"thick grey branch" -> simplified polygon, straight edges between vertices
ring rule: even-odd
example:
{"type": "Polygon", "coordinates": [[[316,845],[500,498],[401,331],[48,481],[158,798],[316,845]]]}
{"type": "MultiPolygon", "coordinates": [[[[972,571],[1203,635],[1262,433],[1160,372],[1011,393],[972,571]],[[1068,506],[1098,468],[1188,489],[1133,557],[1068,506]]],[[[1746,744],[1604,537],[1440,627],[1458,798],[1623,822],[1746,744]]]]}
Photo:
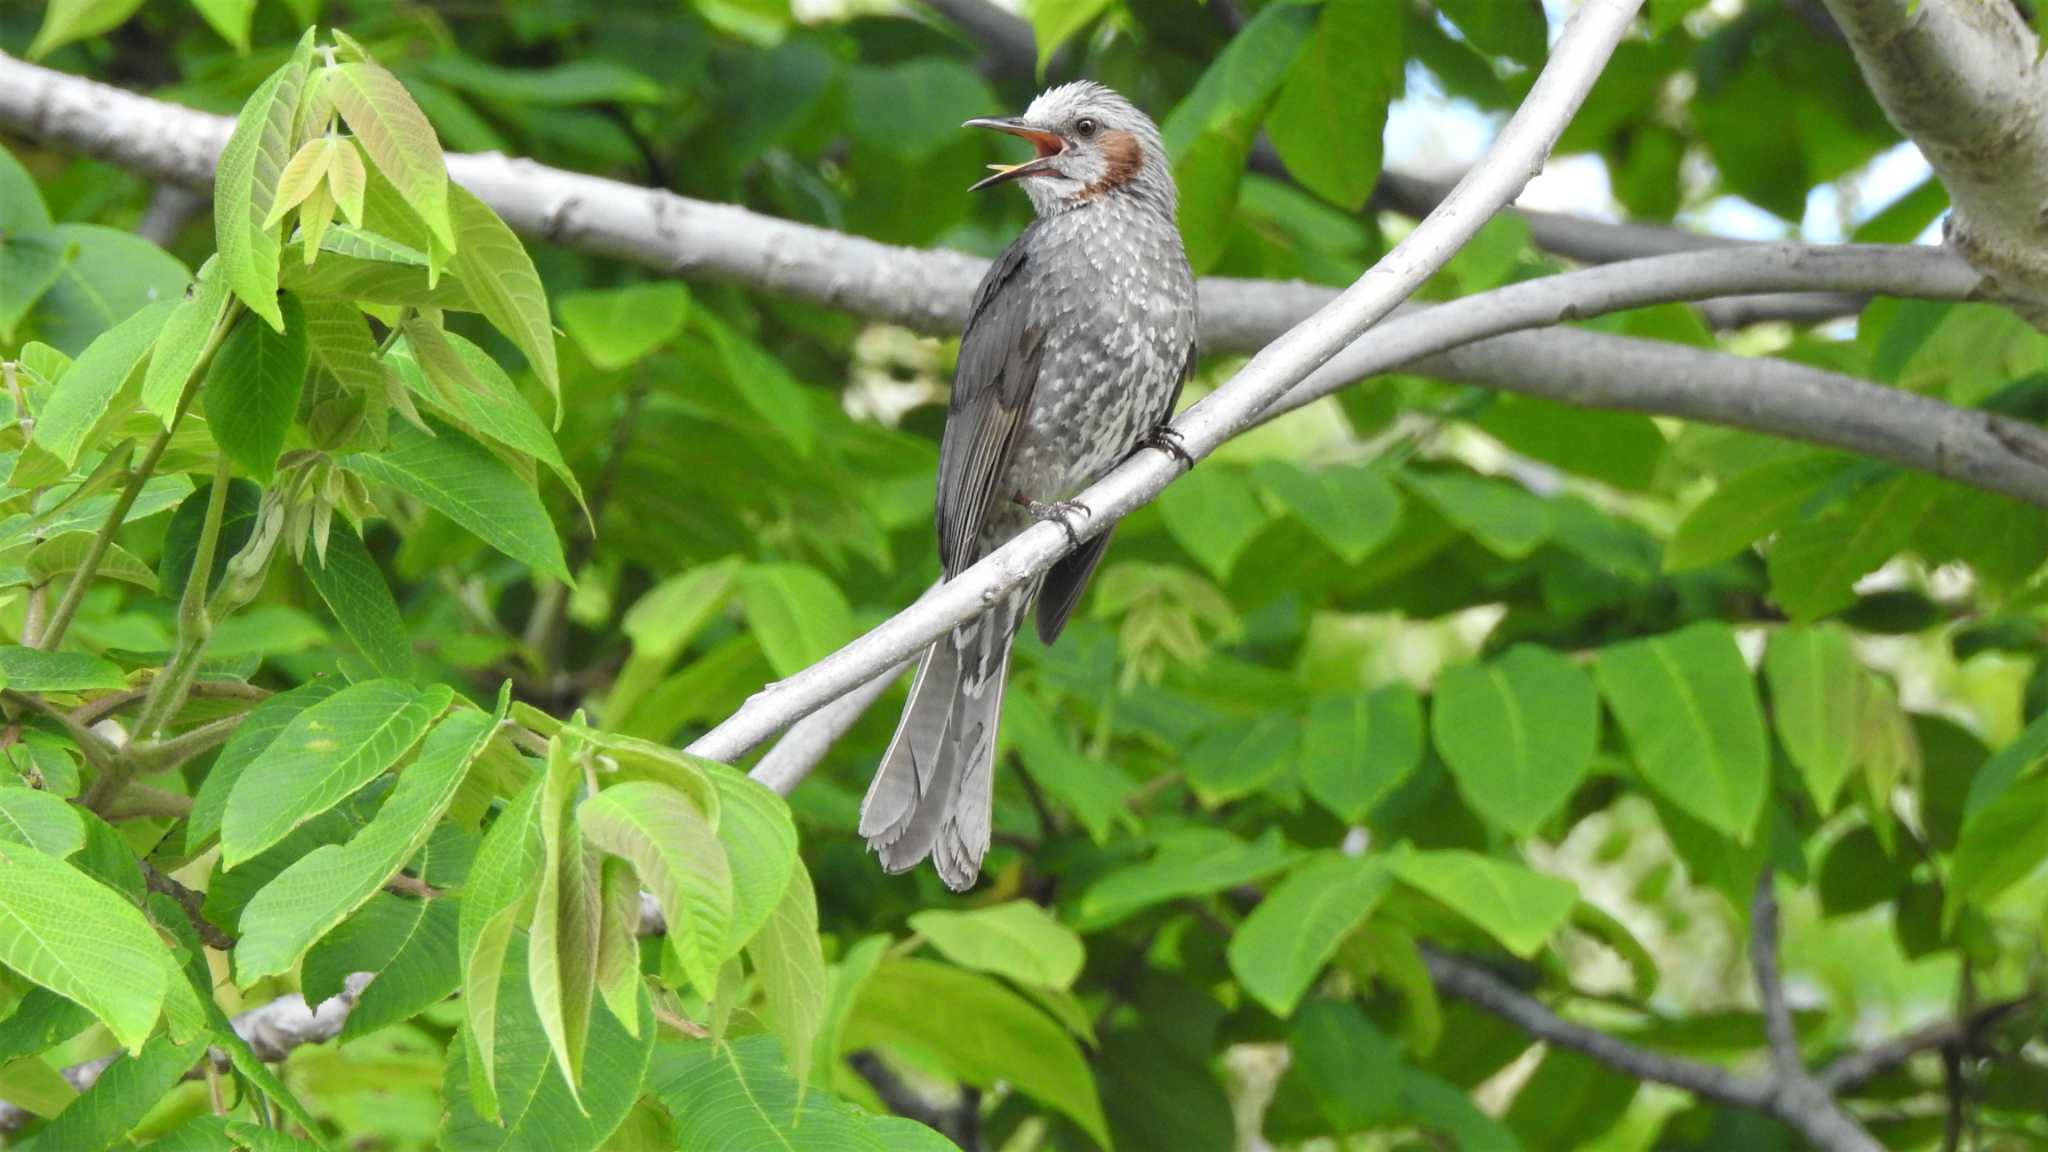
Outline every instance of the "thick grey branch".
{"type": "Polygon", "coordinates": [[[2048,219],[2043,216],[2043,189],[2048,187],[2048,85],[2038,40],[2014,4],[1981,0],[1826,0],[1871,87],[1894,124],[1917,144],[1950,193],[1949,240],[1979,269],[1996,279],[2006,294],[2030,299],[2037,321],[2048,312],[2048,219]]]}

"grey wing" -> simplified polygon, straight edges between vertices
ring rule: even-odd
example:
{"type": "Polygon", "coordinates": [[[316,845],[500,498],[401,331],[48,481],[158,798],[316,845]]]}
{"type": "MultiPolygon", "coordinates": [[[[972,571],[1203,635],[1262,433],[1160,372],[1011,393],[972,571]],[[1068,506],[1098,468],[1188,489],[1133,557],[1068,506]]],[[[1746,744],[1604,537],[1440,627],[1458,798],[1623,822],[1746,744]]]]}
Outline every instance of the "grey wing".
{"type": "Polygon", "coordinates": [[[990,269],[978,289],[962,339],[947,422],[942,441],[935,516],[944,573],[950,579],[978,559],[978,542],[999,478],[1006,469],[1037,383],[1044,333],[1036,320],[1025,274],[1033,229],[1027,229],[990,269]]]}

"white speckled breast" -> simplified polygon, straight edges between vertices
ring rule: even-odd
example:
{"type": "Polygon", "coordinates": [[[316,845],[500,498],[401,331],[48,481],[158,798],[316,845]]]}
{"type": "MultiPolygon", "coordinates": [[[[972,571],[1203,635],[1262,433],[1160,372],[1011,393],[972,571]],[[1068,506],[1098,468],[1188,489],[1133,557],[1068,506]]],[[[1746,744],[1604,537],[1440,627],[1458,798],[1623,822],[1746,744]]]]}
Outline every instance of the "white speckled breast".
{"type": "Polygon", "coordinates": [[[1010,466],[998,486],[999,507],[991,508],[984,546],[995,547],[1031,523],[1029,516],[1008,499],[1012,494],[1043,502],[1069,499],[1121,462],[1168,412],[1196,336],[1196,290],[1178,231],[1158,210],[1125,196],[1108,195],[1043,221],[1023,273],[1046,340],[1038,380],[1010,466]]]}

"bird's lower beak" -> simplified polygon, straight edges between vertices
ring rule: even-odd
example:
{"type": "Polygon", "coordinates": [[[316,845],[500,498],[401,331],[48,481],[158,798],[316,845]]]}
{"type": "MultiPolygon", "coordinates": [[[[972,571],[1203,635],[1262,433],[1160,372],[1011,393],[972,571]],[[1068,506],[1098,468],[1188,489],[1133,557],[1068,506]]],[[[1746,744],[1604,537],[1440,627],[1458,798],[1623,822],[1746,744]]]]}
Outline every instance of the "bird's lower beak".
{"type": "Polygon", "coordinates": [[[1055,162],[1066,146],[1057,134],[1029,126],[1014,118],[978,118],[965,121],[962,126],[986,128],[1027,139],[1033,144],[1037,154],[1033,159],[1017,165],[989,165],[994,174],[973,185],[969,191],[978,191],[1024,177],[1053,171],[1055,162]]]}

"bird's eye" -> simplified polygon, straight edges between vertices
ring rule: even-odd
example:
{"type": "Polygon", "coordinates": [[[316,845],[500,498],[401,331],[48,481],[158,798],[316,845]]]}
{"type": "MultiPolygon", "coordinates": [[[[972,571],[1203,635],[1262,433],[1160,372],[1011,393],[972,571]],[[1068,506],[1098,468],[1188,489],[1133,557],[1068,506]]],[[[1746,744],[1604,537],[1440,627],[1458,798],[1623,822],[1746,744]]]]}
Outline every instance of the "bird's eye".
{"type": "Polygon", "coordinates": [[[1077,135],[1084,139],[1092,137],[1097,130],[1097,122],[1092,118],[1084,117],[1075,122],[1075,131],[1077,135]]]}

